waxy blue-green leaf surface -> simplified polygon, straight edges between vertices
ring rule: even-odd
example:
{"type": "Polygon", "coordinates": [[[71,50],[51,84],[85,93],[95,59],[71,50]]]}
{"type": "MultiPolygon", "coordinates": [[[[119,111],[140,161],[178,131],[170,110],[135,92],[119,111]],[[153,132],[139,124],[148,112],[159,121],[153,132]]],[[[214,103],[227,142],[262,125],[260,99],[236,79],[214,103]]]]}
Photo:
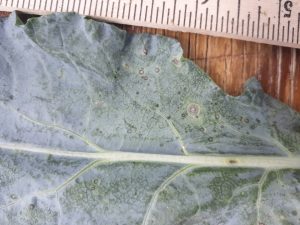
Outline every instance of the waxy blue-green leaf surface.
{"type": "Polygon", "coordinates": [[[9,18],[0,22],[0,224],[15,225],[71,225],[76,224],[99,225],[300,225],[300,114],[265,94],[257,81],[253,79],[248,82],[242,95],[237,98],[227,95],[200,69],[192,62],[182,57],[182,49],[177,41],[164,37],[145,34],[129,34],[113,26],[87,19],[75,14],[57,14],[30,19],[24,25],[14,12],[9,18]],[[212,156],[212,165],[207,166],[203,160],[193,164],[178,162],[188,157],[192,158],[198,156],[212,156]],[[244,163],[251,156],[266,163],[258,166],[244,163]],[[264,157],[279,158],[285,162],[274,165],[264,157]],[[233,156],[228,162],[217,157],[233,156]],[[136,160],[128,159],[134,153],[136,160]]]}

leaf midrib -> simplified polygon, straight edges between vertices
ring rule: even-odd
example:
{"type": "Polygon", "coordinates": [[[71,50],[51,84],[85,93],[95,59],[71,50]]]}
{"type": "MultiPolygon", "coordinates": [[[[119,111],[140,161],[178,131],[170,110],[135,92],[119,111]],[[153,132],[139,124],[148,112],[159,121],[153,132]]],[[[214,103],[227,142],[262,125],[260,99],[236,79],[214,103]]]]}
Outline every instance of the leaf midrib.
{"type": "Polygon", "coordinates": [[[103,152],[89,152],[71,151],[38,146],[20,143],[6,142],[0,142],[0,149],[10,151],[15,151],[15,150],[26,153],[31,153],[44,154],[65,157],[100,160],[108,160],[112,162],[141,162],[169,164],[195,165],[205,167],[214,167],[237,168],[253,168],[276,169],[300,169],[300,156],[286,157],[288,156],[271,156],[235,155],[225,155],[220,154],[210,155],[206,154],[188,155],[174,155],[160,154],[138,153],[134,152],[112,151],[106,150],[103,152]]]}

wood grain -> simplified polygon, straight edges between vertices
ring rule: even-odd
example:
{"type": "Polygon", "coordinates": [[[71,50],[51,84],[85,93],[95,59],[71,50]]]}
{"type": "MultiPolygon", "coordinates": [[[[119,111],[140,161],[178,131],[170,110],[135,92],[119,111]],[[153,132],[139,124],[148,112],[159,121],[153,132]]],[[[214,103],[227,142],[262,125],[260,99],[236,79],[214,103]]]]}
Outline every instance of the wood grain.
{"type": "MultiPolygon", "coordinates": [[[[181,44],[184,50],[184,56],[192,60],[211,76],[214,81],[219,85],[228,93],[232,95],[239,95],[243,90],[243,86],[246,80],[255,75],[261,82],[264,90],[272,96],[288,104],[298,111],[300,111],[300,50],[289,48],[281,47],[223,38],[214,37],[196,34],[177,32],[165,30],[130,26],[124,25],[118,25],[130,32],[140,33],[144,32],[163,35],[177,39],[181,44]]],[[[0,16],[6,16],[9,14],[0,12],[0,16]]]]}

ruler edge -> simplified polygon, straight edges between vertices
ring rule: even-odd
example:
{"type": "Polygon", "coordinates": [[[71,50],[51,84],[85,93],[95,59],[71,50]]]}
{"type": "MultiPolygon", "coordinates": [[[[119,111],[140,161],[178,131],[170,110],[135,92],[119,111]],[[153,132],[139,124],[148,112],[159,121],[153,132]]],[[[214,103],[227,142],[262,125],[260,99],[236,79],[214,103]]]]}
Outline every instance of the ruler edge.
{"type": "MultiPolygon", "coordinates": [[[[233,34],[227,33],[217,32],[200,29],[194,29],[168,25],[168,27],[161,25],[153,23],[151,25],[146,25],[141,22],[131,21],[104,17],[87,15],[82,14],[75,11],[61,12],[56,12],[45,10],[37,10],[29,9],[27,10],[14,7],[10,7],[0,6],[0,11],[8,12],[12,12],[14,11],[26,13],[34,15],[48,15],[56,13],[75,13],[79,15],[97,20],[103,22],[119,24],[132,26],[145,27],[150,28],[167,30],[171,31],[187,33],[196,34],[207,35],[213,37],[224,38],[236,40],[245,41],[253,43],[264,44],[272,46],[285,47],[291,48],[300,49],[300,44],[296,44],[270,40],[254,38],[243,36],[238,36],[233,34]]],[[[155,35],[161,35],[160,33],[155,35]]]]}

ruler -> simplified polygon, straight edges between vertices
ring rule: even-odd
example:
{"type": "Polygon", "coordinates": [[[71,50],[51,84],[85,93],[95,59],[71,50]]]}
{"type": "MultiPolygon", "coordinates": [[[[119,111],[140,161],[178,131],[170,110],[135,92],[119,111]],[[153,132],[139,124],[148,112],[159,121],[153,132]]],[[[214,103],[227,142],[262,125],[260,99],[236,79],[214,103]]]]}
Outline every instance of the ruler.
{"type": "Polygon", "coordinates": [[[0,0],[0,11],[10,11],[17,10],[34,14],[42,15],[57,12],[73,12],[110,22],[117,23],[187,32],[199,33],[209,35],[225,37],[296,48],[300,48],[300,0],[0,0]]]}

